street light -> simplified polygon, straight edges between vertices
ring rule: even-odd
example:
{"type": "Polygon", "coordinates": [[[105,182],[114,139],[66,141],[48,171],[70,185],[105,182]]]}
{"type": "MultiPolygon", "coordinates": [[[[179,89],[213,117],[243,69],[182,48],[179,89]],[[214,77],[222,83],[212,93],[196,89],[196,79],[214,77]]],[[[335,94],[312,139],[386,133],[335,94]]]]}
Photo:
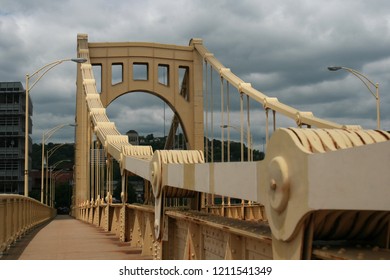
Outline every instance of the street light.
{"type": "Polygon", "coordinates": [[[364,75],[361,73],[353,69],[347,67],[339,66],[332,66],[327,68],[330,71],[337,71],[342,69],[348,71],[362,81],[369,91],[374,97],[376,99],[377,115],[377,128],[379,131],[380,127],[380,105],[379,88],[379,84],[373,82],[364,75]],[[371,87],[375,87],[375,92],[374,92],[371,87]]]}
{"type": "Polygon", "coordinates": [[[50,181],[50,189],[51,197],[50,206],[53,207],[55,206],[55,192],[56,178],[65,175],[65,174],[61,172],[65,171],[62,169],[58,171],[53,173],[51,176],[50,181]]]}
{"type": "Polygon", "coordinates": [[[62,144],[57,145],[52,148],[46,152],[46,158],[44,158],[46,161],[46,169],[45,176],[46,182],[45,187],[45,191],[44,193],[46,194],[45,198],[45,203],[48,204],[48,185],[49,167],[49,159],[52,154],[61,147],[65,145],[66,145],[66,143],[62,143],[62,144]]]}
{"type": "Polygon", "coordinates": [[[25,83],[26,91],[25,89],[26,94],[25,98],[26,100],[25,107],[25,150],[24,185],[24,196],[28,197],[28,191],[29,191],[28,187],[29,175],[28,177],[29,171],[29,159],[28,155],[29,145],[29,92],[42,77],[49,71],[56,66],[62,63],[67,61],[71,61],[77,63],[83,63],[88,60],[84,58],[73,58],[71,59],[64,59],[52,62],[42,67],[33,73],[32,75],[26,74],[26,85],[25,83]],[[29,87],[29,82],[30,78],[32,78],[37,75],[38,75],[34,82],[29,87]]]}
{"type": "Polygon", "coordinates": [[[75,126],[75,124],[61,124],[47,131],[42,134],[42,148],[41,167],[41,203],[43,203],[44,191],[44,158],[45,142],[57,131],[62,128],[66,126],[75,126]]]}
{"type": "MultiPolygon", "coordinates": [[[[64,162],[70,162],[70,160],[61,160],[59,161],[58,161],[51,166],[50,167],[49,169],[50,173],[50,180],[49,185],[46,186],[46,196],[47,198],[47,196],[50,189],[50,198],[48,202],[47,199],[46,197],[46,200],[47,205],[52,206],[52,201],[53,191],[51,187],[52,185],[52,180],[53,172],[57,166],[64,162]],[[51,204],[47,203],[51,201],[51,204]]],[[[55,174],[60,173],[58,172],[65,170],[63,169],[60,170],[53,173],[55,174]]]]}

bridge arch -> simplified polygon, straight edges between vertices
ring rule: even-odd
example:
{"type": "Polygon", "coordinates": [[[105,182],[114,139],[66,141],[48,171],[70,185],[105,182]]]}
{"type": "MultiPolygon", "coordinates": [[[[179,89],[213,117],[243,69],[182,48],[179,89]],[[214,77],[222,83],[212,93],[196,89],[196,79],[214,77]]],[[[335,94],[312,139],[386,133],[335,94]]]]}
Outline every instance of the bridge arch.
{"type": "Polygon", "coordinates": [[[105,108],[115,99],[128,92],[145,92],[153,94],[166,102],[178,116],[186,133],[189,149],[203,150],[203,91],[202,87],[203,69],[202,58],[195,52],[193,46],[184,47],[151,43],[88,43],[89,53],[91,64],[101,67],[101,86],[100,99],[105,108]]]}
{"type": "MultiPolygon", "coordinates": [[[[170,127],[166,127],[167,130],[164,129],[164,136],[167,136],[167,141],[165,144],[165,149],[173,149],[173,138],[179,129],[179,125],[184,136],[186,149],[190,149],[187,141],[188,137],[188,133],[186,128],[183,123],[182,118],[179,111],[167,100],[163,98],[159,94],[151,92],[139,91],[135,91],[133,92],[127,92],[117,96],[117,97],[108,104],[107,109],[107,115],[111,120],[111,114],[114,109],[111,109],[110,106],[117,102],[126,102],[126,105],[129,105],[132,101],[136,100],[137,104],[136,95],[148,95],[148,98],[146,98],[146,101],[151,101],[150,97],[151,98],[155,98],[164,103],[167,109],[166,118],[164,118],[164,124],[166,121],[170,122],[170,127]]],[[[156,108],[156,104],[153,103],[152,106],[156,108]]],[[[135,125],[132,129],[138,129],[135,125]]],[[[142,102],[146,102],[143,99],[142,102]]],[[[161,111],[164,109],[161,107],[161,111]]],[[[129,130],[129,127],[125,128],[129,130]]]]}

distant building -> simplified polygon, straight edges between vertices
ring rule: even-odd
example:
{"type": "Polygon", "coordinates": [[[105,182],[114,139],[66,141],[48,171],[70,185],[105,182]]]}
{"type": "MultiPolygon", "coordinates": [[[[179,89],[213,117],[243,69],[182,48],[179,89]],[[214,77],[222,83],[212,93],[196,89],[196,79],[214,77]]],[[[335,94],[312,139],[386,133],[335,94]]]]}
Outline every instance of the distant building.
{"type": "Polygon", "coordinates": [[[130,144],[135,145],[139,145],[139,137],[138,133],[134,130],[130,130],[125,134],[128,136],[129,142],[130,144]]]}
{"type": "MultiPolygon", "coordinates": [[[[13,193],[24,194],[24,178],[25,128],[25,112],[26,96],[25,91],[21,82],[0,82],[0,193],[13,193]]],[[[29,134],[31,134],[32,128],[32,123],[31,119],[32,105],[30,97],[29,99],[29,134]]],[[[31,161],[32,141],[29,136],[29,166],[31,166],[31,161]]],[[[31,181],[28,185],[31,186],[31,181]]]]}

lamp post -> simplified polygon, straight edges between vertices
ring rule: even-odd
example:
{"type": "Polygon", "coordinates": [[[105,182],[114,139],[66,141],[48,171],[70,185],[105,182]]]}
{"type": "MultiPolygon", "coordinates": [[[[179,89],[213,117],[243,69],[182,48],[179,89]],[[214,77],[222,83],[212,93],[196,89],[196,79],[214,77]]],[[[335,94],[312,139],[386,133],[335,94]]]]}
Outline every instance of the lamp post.
{"type": "Polygon", "coordinates": [[[377,128],[379,131],[380,127],[380,105],[379,88],[379,84],[373,82],[364,75],[356,70],[347,67],[339,66],[332,66],[327,68],[330,71],[337,71],[342,69],[343,70],[347,71],[355,76],[360,80],[362,81],[369,91],[374,97],[376,100],[377,120],[377,128]],[[371,89],[372,85],[375,89],[375,92],[371,89]]]}
{"type": "Polygon", "coordinates": [[[44,158],[45,142],[57,131],[62,128],[66,126],[75,126],[75,124],[61,124],[47,131],[42,134],[42,147],[41,166],[41,203],[43,203],[44,193],[44,158]]]}
{"type": "Polygon", "coordinates": [[[44,158],[46,161],[46,165],[45,180],[46,178],[45,190],[44,192],[46,196],[45,195],[45,200],[46,206],[48,203],[48,185],[49,167],[49,157],[58,149],[66,144],[67,143],[62,143],[52,148],[46,152],[46,158],[44,158]]]}
{"type": "Polygon", "coordinates": [[[65,175],[65,174],[61,172],[65,171],[62,169],[58,171],[53,173],[51,176],[50,184],[51,194],[51,201],[50,206],[54,208],[56,199],[55,201],[56,190],[55,192],[56,184],[56,178],[65,175]]]}
{"type": "MultiPolygon", "coordinates": [[[[48,205],[52,207],[53,191],[51,187],[52,187],[52,180],[53,172],[57,166],[64,162],[68,162],[71,160],[62,160],[58,161],[51,166],[50,166],[49,170],[50,174],[50,179],[49,184],[50,185],[46,186],[46,191],[49,192],[50,190],[50,197],[48,202],[47,200],[46,202],[47,204],[48,205]],[[49,204],[49,201],[52,203],[49,204]]],[[[59,172],[65,170],[63,169],[60,170],[53,173],[56,174],[59,172]]],[[[47,197],[47,192],[46,195],[47,197]]]]}
{"type": "Polygon", "coordinates": [[[67,61],[71,61],[77,63],[83,63],[88,60],[84,58],[73,58],[71,59],[64,59],[52,62],[42,67],[33,73],[32,75],[26,74],[26,82],[25,86],[26,88],[25,93],[26,91],[25,97],[26,101],[25,106],[25,153],[24,179],[24,196],[28,197],[29,187],[28,189],[29,173],[29,116],[29,92],[42,77],[49,71],[56,66],[62,63],[67,61]],[[37,75],[37,77],[29,87],[30,78],[32,78],[37,75]]]}

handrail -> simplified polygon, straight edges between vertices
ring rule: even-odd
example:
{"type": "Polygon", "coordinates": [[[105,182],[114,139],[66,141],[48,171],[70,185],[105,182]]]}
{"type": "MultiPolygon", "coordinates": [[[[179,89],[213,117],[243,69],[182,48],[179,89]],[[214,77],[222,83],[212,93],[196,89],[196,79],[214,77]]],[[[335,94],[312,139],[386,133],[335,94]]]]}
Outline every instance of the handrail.
{"type": "Polygon", "coordinates": [[[38,201],[32,198],[20,195],[8,194],[0,194],[0,255],[8,249],[10,245],[22,236],[29,230],[35,226],[50,220],[56,216],[56,209],[49,207],[38,201]]]}

